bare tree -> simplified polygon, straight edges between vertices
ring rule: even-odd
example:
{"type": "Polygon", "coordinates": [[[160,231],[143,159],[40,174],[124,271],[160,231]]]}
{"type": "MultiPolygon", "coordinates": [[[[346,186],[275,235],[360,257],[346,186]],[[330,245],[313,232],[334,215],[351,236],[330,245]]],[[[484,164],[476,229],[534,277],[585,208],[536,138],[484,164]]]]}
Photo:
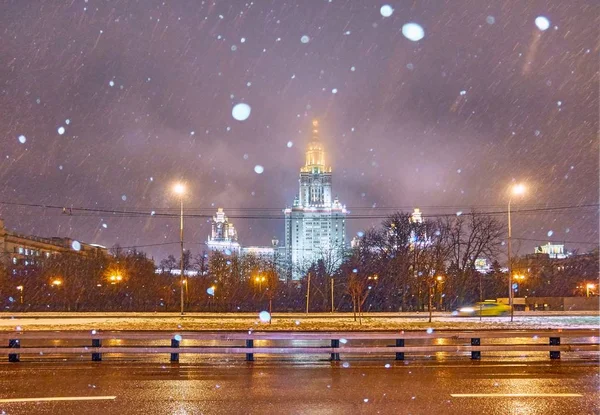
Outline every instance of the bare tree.
{"type": "Polygon", "coordinates": [[[451,246],[448,285],[454,296],[453,301],[460,303],[464,302],[468,294],[472,293],[474,289],[475,263],[478,258],[496,259],[504,232],[504,226],[496,219],[489,215],[473,211],[469,216],[459,216],[447,219],[447,226],[449,230],[449,237],[451,246]]]}

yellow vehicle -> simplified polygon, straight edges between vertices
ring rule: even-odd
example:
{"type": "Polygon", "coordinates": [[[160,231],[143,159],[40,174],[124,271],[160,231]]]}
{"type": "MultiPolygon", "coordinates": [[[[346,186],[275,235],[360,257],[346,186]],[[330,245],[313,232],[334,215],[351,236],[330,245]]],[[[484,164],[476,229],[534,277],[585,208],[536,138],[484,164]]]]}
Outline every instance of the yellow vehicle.
{"type": "Polygon", "coordinates": [[[483,302],[477,302],[476,305],[463,307],[456,311],[453,315],[464,316],[499,316],[504,315],[510,312],[510,306],[500,303],[495,300],[487,300],[483,302]]]}

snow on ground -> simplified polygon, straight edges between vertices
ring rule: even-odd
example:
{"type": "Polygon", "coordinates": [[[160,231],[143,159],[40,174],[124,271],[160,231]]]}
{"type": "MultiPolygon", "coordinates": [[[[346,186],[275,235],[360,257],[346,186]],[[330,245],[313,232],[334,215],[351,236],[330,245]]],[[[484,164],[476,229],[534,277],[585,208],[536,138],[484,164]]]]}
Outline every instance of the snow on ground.
{"type": "Polygon", "coordinates": [[[8,317],[4,314],[0,320],[0,331],[23,330],[164,330],[170,331],[193,330],[244,330],[319,331],[428,330],[470,330],[493,329],[548,329],[567,328],[600,329],[600,317],[596,315],[579,315],[559,316],[555,315],[515,316],[514,321],[510,323],[510,317],[485,317],[480,321],[479,317],[465,318],[444,316],[434,317],[430,324],[426,314],[418,317],[364,317],[361,324],[350,315],[342,317],[328,317],[310,316],[306,318],[296,316],[274,317],[272,324],[260,321],[258,313],[235,317],[222,318],[217,316],[154,317],[146,316],[127,317],[97,316],[87,316],[63,318],[57,316],[36,318],[17,316],[8,317]]]}

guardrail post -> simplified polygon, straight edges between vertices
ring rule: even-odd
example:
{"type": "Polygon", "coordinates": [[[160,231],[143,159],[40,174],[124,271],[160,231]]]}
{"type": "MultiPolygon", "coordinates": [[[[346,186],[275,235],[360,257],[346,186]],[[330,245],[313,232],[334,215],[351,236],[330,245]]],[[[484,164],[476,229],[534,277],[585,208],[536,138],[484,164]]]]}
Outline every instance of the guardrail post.
{"type": "MultiPolygon", "coordinates": [[[[481,358],[481,351],[472,351],[471,354],[471,359],[474,360],[480,360],[481,358]]],[[[481,344],[480,338],[471,338],[471,346],[480,346],[481,344]]]]}
{"type": "MultiPolygon", "coordinates": [[[[396,347],[404,347],[405,345],[404,339],[396,339],[396,347]]],[[[404,352],[396,352],[396,355],[395,360],[404,360],[404,352]]]]}
{"type": "MultiPolygon", "coordinates": [[[[246,361],[254,361],[254,354],[252,353],[246,353],[246,361]]],[[[253,348],[253,340],[251,339],[247,339],[246,342],[246,348],[253,348]]]]}
{"type": "MultiPolygon", "coordinates": [[[[560,337],[550,337],[549,340],[549,345],[552,346],[559,346],[560,344],[560,337]]],[[[549,351],[550,359],[560,359],[560,351],[549,351]]]]}
{"type": "MultiPolygon", "coordinates": [[[[332,339],[331,342],[331,347],[334,348],[338,348],[340,347],[340,343],[339,339],[332,339]]],[[[340,359],[340,357],[339,352],[332,352],[331,355],[331,360],[334,361],[339,361],[340,359]]]]}
{"type": "MultiPolygon", "coordinates": [[[[175,363],[179,362],[179,353],[171,353],[170,357],[170,361],[175,363]]],[[[179,348],[180,346],[180,341],[174,338],[172,339],[171,340],[171,348],[179,348]]]]}
{"type": "MultiPolygon", "coordinates": [[[[9,339],[9,343],[8,347],[11,348],[20,348],[20,340],[18,339],[9,339]]],[[[20,355],[18,354],[9,354],[8,357],[9,362],[19,362],[20,360],[20,355]]]]}
{"type": "MultiPolygon", "coordinates": [[[[93,353],[92,354],[92,361],[102,361],[102,354],[100,353],[95,352],[93,353]]],[[[97,348],[101,347],[101,339],[92,339],[92,347],[97,347],[97,348]]]]}

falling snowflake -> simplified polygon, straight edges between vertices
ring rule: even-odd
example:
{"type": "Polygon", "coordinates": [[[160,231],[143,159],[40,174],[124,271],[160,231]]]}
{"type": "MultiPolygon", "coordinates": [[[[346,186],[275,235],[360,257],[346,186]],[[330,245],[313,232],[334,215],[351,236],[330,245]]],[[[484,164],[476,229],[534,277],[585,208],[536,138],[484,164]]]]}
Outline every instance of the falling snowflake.
{"type": "Polygon", "coordinates": [[[263,166],[259,165],[256,165],[254,168],[255,173],[260,174],[261,174],[265,171],[264,170],[263,166]]]}
{"type": "Polygon", "coordinates": [[[393,14],[394,10],[390,5],[386,4],[386,5],[381,6],[380,10],[380,14],[384,17],[389,17],[393,14]]]}
{"type": "Polygon", "coordinates": [[[26,140],[26,137],[24,135],[20,135],[18,138],[18,140],[21,144],[25,144],[26,140]]]}
{"type": "Polygon", "coordinates": [[[57,131],[59,135],[63,135],[65,132],[65,128],[62,126],[60,126],[57,130],[57,131]]]}
{"type": "Polygon", "coordinates": [[[239,103],[234,106],[232,110],[232,114],[233,118],[239,121],[245,121],[249,117],[251,112],[251,108],[248,104],[244,103],[239,103]]]}
{"type": "Polygon", "coordinates": [[[301,37],[301,41],[304,45],[305,44],[309,43],[310,39],[309,37],[310,36],[304,35],[301,37]]]}
{"type": "Polygon", "coordinates": [[[535,24],[541,31],[545,31],[546,30],[550,27],[550,23],[549,19],[543,16],[537,16],[535,20],[535,24]]]}
{"type": "Polygon", "coordinates": [[[420,40],[425,36],[424,30],[419,24],[412,22],[402,25],[402,34],[408,39],[415,42],[420,40]]]}
{"type": "Polygon", "coordinates": [[[271,320],[271,316],[269,312],[267,311],[261,311],[259,314],[259,318],[261,322],[266,323],[264,322],[268,322],[271,320]]]}

